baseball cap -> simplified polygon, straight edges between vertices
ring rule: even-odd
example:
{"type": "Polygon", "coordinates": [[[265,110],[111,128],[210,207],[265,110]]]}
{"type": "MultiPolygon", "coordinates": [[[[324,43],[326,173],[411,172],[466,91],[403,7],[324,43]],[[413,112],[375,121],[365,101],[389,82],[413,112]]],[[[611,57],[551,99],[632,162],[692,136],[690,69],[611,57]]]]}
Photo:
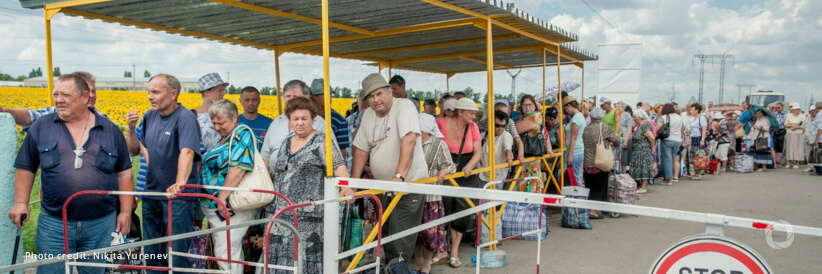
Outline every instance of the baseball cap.
{"type": "Polygon", "coordinates": [[[600,105],[607,103],[611,103],[611,102],[610,98],[604,96],[602,97],[601,97],[599,101],[600,105]]]}
{"type": "Polygon", "coordinates": [[[799,109],[801,110],[800,104],[798,103],[794,103],[792,107],[791,105],[791,109],[799,109]]]}
{"type": "Polygon", "coordinates": [[[311,95],[320,95],[324,94],[324,82],[323,78],[318,78],[313,80],[310,87],[311,91],[311,95]]]}
{"type": "Polygon", "coordinates": [[[361,91],[358,97],[361,99],[364,99],[370,93],[377,89],[390,86],[380,74],[376,73],[372,73],[365,77],[362,82],[362,93],[361,91]]]}
{"type": "Polygon", "coordinates": [[[388,83],[391,84],[397,83],[399,85],[404,85],[405,83],[405,81],[403,77],[399,75],[395,75],[393,76],[392,76],[388,83]]]}

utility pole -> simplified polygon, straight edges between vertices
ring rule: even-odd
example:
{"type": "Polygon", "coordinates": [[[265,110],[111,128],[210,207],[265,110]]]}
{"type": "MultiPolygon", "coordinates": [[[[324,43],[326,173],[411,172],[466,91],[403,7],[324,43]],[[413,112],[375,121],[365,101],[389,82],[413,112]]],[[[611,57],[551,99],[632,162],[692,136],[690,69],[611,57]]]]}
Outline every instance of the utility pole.
{"type": "Polygon", "coordinates": [[[740,102],[740,104],[743,100],[741,98],[741,89],[744,87],[748,88],[748,92],[749,94],[752,90],[752,89],[756,87],[756,85],[752,84],[737,84],[736,86],[738,89],[738,99],[740,102]]]}
{"type": "Polygon", "coordinates": [[[675,85],[676,84],[672,84],[671,90],[668,95],[670,102],[674,102],[676,98],[675,85]]]}
{"type": "Polygon", "coordinates": [[[703,101],[704,68],[704,63],[706,59],[720,59],[721,61],[720,81],[719,92],[719,104],[723,103],[724,83],[724,67],[725,59],[732,59],[735,57],[730,54],[705,54],[697,53],[692,56],[692,59],[700,59],[700,67],[699,88],[698,101],[701,105],[703,101]]]}
{"type": "Polygon", "coordinates": [[[133,66],[132,78],[133,82],[132,91],[136,91],[136,66],[135,64],[131,65],[133,66]]]}
{"type": "MultiPolygon", "coordinates": [[[[505,71],[511,76],[512,80],[512,86],[511,90],[513,98],[512,99],[515,103],[518,99],[518,97],[516,95],[516,77],[521,73],[521,69],[520,69],[516,72],[518,73],[512,74],[509,69],[505,71]]],[[[543,100],[545,99],[544,97],[543,100]]]]}

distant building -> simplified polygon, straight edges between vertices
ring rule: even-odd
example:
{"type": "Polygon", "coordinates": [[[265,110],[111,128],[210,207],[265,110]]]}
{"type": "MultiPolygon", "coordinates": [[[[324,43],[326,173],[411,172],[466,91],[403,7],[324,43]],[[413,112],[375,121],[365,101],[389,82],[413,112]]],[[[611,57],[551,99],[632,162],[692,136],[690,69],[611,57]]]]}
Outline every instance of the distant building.
{"type": "MultiPolygon", "coordinates": [[[[116,90],[139,91],[147,91],[149,78],[139,78],[134,79],[130,77],[96,77],[96,90],[116,90]]],[[[181,84],[182,92],[183,93],[197,92],[199,87],[197,78],[178,78],[181,84]]],[[[47,88],[46,77],[44,76],[26,79],[20,83],[26,87],[38,87],[47,88]]],[[[55,81],[56,81],[58,77],[54,77],[55,81]]]]}
{"type": "Polygon", "coordinates": [[[0,86],[11,87],[19,87],[24,86],[24,82],[22,81],[0,81],[0,86]]]}

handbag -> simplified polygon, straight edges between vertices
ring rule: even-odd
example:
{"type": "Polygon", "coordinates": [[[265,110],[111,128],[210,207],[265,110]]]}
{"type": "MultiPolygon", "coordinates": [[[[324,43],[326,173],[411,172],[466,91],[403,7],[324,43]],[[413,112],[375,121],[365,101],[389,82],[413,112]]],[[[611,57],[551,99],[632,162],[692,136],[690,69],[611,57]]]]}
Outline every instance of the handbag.
{"type": "MultiPolygon", "coordinates": [[[[523,144],[524,152],[524,157],[530,157],[541,156],[545,155],[545,140],[544,129],[543,125],[539,125],[538,134],[531,136],[526,132],[525,134],[521,134],[520,137],[523,144]]],[[[517,155],[518,151],[517,145],[512,147],[514,155],[517,155]]]]}
{"type": "Polygon", "coordinates": [[[755,151],[759,153],[763,153],[770,152],[769,141],[767,136],[763,136],[764,132],[760,132],[760,133],[755,140],[755,151]]]}
{"type": "Polygon", "coordinates": [[[744,127],[740,127],[739,129],[735,131],[735,135],[736,139],[740,139],[744,138],[745,134],[745,130],[744,127]]]}
{"type": "Polygon", "coordinates": [[[670,116],[666,115],[667,118],[665,122],[659,130],[658,130],[656,138],[657,140],[662,139],[668,138],[670,135],[670,116]]]}
{"type": "MultiPolygon", "coordinates": [[[[592,229],[592,228],[589,222],[589,213],[588,209],[567,207],[563,207],[561,222],[562,227],[584,229],[592,229]]],[[[569,174],[565,177],[570,177],[570,186],[566,187],[562,187],[562,192],[564,196],[572,198],[583,199],[587,199],[589,193],[589,189],[579,186],[574,175],[573,169],[569,167],[565,171],[569,174]]]]}
{"type": "Polygon", "coordinates": [[[594,167],[602,171],[607,172],[611,171],[613,169],[614,161],[614,155],[612,150],[606,147],[604,139],[602,135],[602,124],[600,124],[599,129],[600,139],[596,146],[595,156],[594,163],[594,167]]]}
{"type": "Polygon", "coordinates": [[[694,169],[697,170],[705,170],[709,168],[709,159],[705,150],[701,149],[699,150],[698,150],[694,157],[694,169]]]}
{"type": "MultiPolygon", "coordinates": [[[[253,170],[245,173],[237,187],[242,188],[261,190],[274,191],[275,187],[268,172],[264,161],[257,148],[256,138],[252,137],[254,154],[254,165],[253,170]]],[[[238,211],[251,210],[259,208],[269,204],[277,197],[273,194],[247,191],[233,191],[227,200],[232,209],[238,211]]],[[[235,130],[230,137],[229,142],[229,162],[232,157],[232,152],[231,143],[234,138],[234,134],[240,130],[235,130]]],[[[248,126],[242,125],[241,128],[246,130],[253,135],[253,131],[248,126]]]]}

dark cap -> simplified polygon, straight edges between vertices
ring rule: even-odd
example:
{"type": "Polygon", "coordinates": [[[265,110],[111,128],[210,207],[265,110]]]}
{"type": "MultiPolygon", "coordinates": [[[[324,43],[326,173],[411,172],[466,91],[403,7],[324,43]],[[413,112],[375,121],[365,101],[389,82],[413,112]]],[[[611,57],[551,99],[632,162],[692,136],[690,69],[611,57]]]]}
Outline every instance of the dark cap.
{"type": "Polygon", "coordinates": [[[395,83],[399,85],[403,85],[406,83],[403,77],[399,75],[395,75],[392,77],[391,78],[389,82],[389,85],[395,83]]]}
{"type": "Polygon", "coordinates": [[[432,106],[436,107],[437,105],[436,101],[435,101],[432,99],[426,99],[424,102],[424,106],[432,106]]]}

